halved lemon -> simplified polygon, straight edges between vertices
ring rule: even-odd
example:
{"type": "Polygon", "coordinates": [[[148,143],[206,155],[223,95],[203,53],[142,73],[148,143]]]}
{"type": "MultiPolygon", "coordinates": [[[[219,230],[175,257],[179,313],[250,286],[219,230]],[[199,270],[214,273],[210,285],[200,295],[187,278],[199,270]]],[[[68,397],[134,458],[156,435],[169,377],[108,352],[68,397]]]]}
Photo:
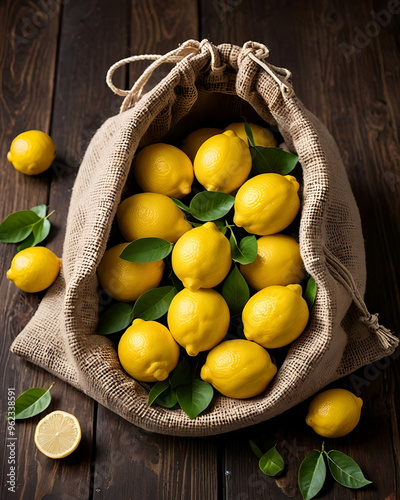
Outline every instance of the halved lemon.
{"type": "Polygon", "coordinates": [[[38,422],[35,432],[34,440],[37,447],[43,454],[51,458],[56,459],[64,458],[72,453],[78,446],[81,440],[81,430],[79,422],[75,416],[63,411],[58,410],[49,414],[38,422]]]}

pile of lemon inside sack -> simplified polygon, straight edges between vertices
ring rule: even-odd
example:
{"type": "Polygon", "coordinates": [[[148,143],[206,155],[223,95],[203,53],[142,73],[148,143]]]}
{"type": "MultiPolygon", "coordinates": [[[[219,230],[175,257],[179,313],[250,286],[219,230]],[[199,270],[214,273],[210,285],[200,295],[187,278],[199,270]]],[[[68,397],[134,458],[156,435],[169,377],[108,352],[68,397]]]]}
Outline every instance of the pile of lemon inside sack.
{"type": "MultiPolygon", "coordinates": [[[[115,301],[133,303],[144,293],[159,286],[168,277],[178,284],[164,321],[147,321],[137,317],[118,340],[118,356],[124,370],[138,381],[151,383],[167,379],[176,367],[181,356],[198,357],[200,378],[209,383],[224,396],[242,399],[260,395],[267,387],[278,370],[268,351],[289,345],[303,333],[309,318],[309,309],[300,284],[305,277],[297,236],[298,224],[292,227],[300,208],[299,183],[295,177],[272,172],[259,174],[252,170],[252,156],[244,123],[233,123],[224,129],[204,128],[194,131],[183,140],[181,148],[165,143],[150,144],[139,151],[134,160],[133,171],[136,182],[142,191],[125,198],[118,207],[116,218],[124,243],[117,244],[106,251],[97,272],[100,285],[115,301]],[[195,219],[185,208],[195,194],[203,191],[228,194],[234,197],[233,206],[224,217],[204,222],[195,219]],[[164,259],[148,262],[130,262],[119,257],[130,243],[143,238],[161,238],[173,245],[172,255],[164,259]],[[221,291],[233,271],[248,283],[249,296],[241,312],[234,311],[236,325],[242,321],[243,328],[236,335],[230,331],[232,313],[221,291]],[[232,260],[232,236],[240,253],[240,236],[256,235],[251,241],[256,246],[252,262],[241,264],[232,260]],[[290,225],[291,231],[283,233],[290,225]]],[[[276,149],[277,141],[270,129],[249,123],[255,146],[276,149]]]]}

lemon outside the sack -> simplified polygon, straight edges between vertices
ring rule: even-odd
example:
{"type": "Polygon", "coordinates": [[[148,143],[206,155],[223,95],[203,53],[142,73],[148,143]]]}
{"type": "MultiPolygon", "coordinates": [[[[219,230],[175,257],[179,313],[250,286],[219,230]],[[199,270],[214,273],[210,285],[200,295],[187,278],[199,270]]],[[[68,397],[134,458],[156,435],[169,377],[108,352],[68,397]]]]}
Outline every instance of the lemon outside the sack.
{"type": "Polygon", "coordinates": [[[190,193],[192,184],[194,179],[193,164],[185,153],[179,149],[171,145],[162,143],[156,143],[148,146],[141,150],[137,156],[133,168],[135,179],[143,191],[163,194],[172,197],[179,199],[190,193]]]}
{"type": "MultiPolygon", "coordinates": [[[[252,131],[254,142],[256,146],[269,147],[277,147],[277,142],[272,132],[268,129],[255,124],[249,123],[252,131]]],[[[245,129],[244,122],[239,123],[233,123],[227,126],[224,131],[231,130],[235,132],[247,145],[248,141],[247,135],[245,129]]]]}
{"type": "Polygon", "coordinates": [[[116,216],[119,228],[124,239],[128,241],[132,241],[139,238],[152,237],[162,238],[172,243],[174,243],[186,232],[192,228],[191,224],[186,220],[184,214],[170,198],[162,194],[154,193],[141,193],[132,196],[126,199],[119,205],[116,216]]]}
{"type": "Polygon", "coordinates": [[[216,135],[204,142],[197,152],[194,162],[194,171],[197,179],[208,191],[212,191],[230,193],[240,187],[247,178],[250,173],[252,162],[248,145],[237,136],[233,131],[229,130],[221,134],[216,135]]]}
{"type": "Polygon", "coordinates": [[[311,401],[306,419],[306,423],[313,428],[316,433],[324,437],[333,438],[343,437],[349,433],[355,428],[359,421],[361,416],[361,410],[363,403],[362,399],[356,396],[351,392],[344,389],[329,389],[319,394],[311,401]]]}
{"type": "Polygon", "coordinates": [[[53,141],[49,135],[39,130],[31,130],[22,133],[15,137],[11,144],[7,157],[8,161],[13,165],[15,169],[27,175],[36,175],[41,173],[49,168],[56,156],[56,147],[53,141]]]}
{"type": "Polygon", "coordinates": [[[223,395],[232,398],[243,399],[253,397],[260,394],[265,390],[277,371],[276,367],[272,362],[268,352],[258,344],[247,340],[239,339],[225,341],[213,348],[207,356],[206,361],[201,370],[200,376],[204,380],[208,382],[223,395]]]}
{"type": "Polygon", "coordinates": [[[274,234],[276,235],[262,236],[257,241],[258,250],[256,258],[252,263],[240,266],[240,270],[249,285],[256,290],[260,290],[269,286],[276,285],[280,285],[299,284],[305,275],[305,271],[301,257],[299,244],[295,239],[289,236],[281,234],[274,234]]]}
{"type": "Polygon", "coordinates": [[[228,239],[221,233],[213,222],[207,222],[201,226],[193,229],[184,234],[176,243],[172,252],[172,267],[175,274],[182,282],[185,288],[195,291],[201,288],[212,288],[216,286],[225,278],[229,271],[232,263],[231,256],[231,248],[228,239]]]}
{"type": "Polygon", "coordinates": [[[234,222],[238,227],[242,227],[249,233],[260,235],[266,235],[275,234],[282,231],[295,219],[300,207],[300,202],[298,194],[299,185],[295,177],[288,175],[284,176],[274,173],[264,173],[256,176],[248,180],[240,187],[235,198],[234,209],[234,222]]]}
{"type": "Polygon", "coordinates": [[[27,248],[17,253],[12,260],[10,268],[6,275],[9,280],[14,282],[17,287],[26,292],[35,293],[43,290],[49,287],[57,278],[62,262],[52,251],[44,247],[39,246],[27,248]]]}
{"type": "Polygon", "coordinates": [[[173,298],[168,311],[168,326],[171,333],[174,338],[180,345],[184,347],[190,356],[195,356],[202,351],[210,350],[223,340],[228,330],[230,321],[230,314],[228,306],[225,300],[219,293],[212,289],[200,289],[196,291],[192,291],[188,289],[183,289],[173,298]]]}
{"type": "Polygon", "coordinates": [[[47,415],[39,421],[36,427],[34,438],[35,443],[38,449],[45,455],[50,458],[59,459],[66,457],[76,450],[81,440],[81,428],[79,422],[75,416],[64,411],[57,410],[47,415]]]}
{"type": "Polygon", "coordinates": [[[129,375],[138,380],[144,382],[153,382],[165,380],[169,374],[176,366],[178,362],[180,351],[178,344],[176,343],[168,329],[162,324],[155,321],[145,321],[141,319],[136,319],[129,328],[125,331],[120,340],[118,346],[118,354],[121,365],[129,375]]]}
{"type": "Polygon", "coordinates": [[[182,149],[192,162],[194,162],[195,157],[199,148],[206,140],[215,135],[223,133],[221,129],[213,128],[201,128],[191,133],[183,140],[182,145],[182,149]]]}
{"type": "Polygon", "coordinates": [[[244,330],[244,334],[248,340],[256,342],[266,348],[278,348],[288,345],[300,336],[307,324],[309,316],[309,310],[306,302],[302,296],[302,287],[298,284],[285,286],[270,286],[263,289],[251,297],[244,307],[242,315],[244,330]]]}
{"type": "Polygon", "coordinates": [[[126,302],[130,302],[134,301],[143,293],[158,286],[162,277],[165,264],[163,260],[147,263],[134,263],[124,260],[119,257],[122,252],[129,243],[123,243],[115,246],[106,251],[97,270],[97,274],[100,285],[111,297],[119,301],[126,302]]]}

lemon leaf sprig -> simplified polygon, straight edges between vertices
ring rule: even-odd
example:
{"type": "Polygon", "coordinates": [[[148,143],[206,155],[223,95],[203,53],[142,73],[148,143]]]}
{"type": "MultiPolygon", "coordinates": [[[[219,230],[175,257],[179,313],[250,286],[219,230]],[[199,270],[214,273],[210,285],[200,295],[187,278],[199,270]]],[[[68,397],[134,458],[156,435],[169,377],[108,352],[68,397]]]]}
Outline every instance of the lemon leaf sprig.
{"type": "Polygon", "coordinates": [[[54,384],[54,382],[47,390],[42,388],[32,388],[27,390],[18,396],[14,404],[14,415],[8,414],[8,419],[10,420],[25,419],[37,415],[46,409],[50,405],[51,399],[50,391],[54,384]]]}
{"type": "Polygon", "coordinates": [[[54,212],[54,210],[46,216],[46,204],[41,204],[29,210],[24,210],[12,213],[0,224],[0,242],[9,243],[19,243],[18,252],[26,248],[35,246],[46,238],[50,231],[51,225],[48,219],[54,212]]]}
{"type": "Polygon", "coordinates": [[[135,263],[146,263],[155,262],[163,259],[171,253],[173,247],[172,243],[162,238],[149,237],[145,238],[140,238],[135,240],[125,247],[120,256],[121,259],[135,263]]]}
{"type": "Polygon", "coordinates": [[[125,330],[131,324],[134,319],[139,318],[149,321],[159,319],[167,312],[173,297],[177,294],[178,290],[173,286],[164,286],[151,289],[145,292],[136,300],[134,305],[127,303],[116,302],[103,312],[99,320],[99,324],[97,333],[101,335],[107,335],[125,330]]]}
{"type": "Polygon", "coordinates": [[[264,147],[256,145],[253,136],[251,128],[244,117],[244,125],[249,144],[250,151],[252,159],[252,168],[255,174],[270,173],[277,173],[283,175],[287,175],[294,169],[298,162],[298,156],[294,154],[285,151],[279,148],[271,147],[264,147]]]}
{"type": "Polygon", "coordinates": [[[230,211],[234,204],[235,199],[234,196],[222,192],[206,191],[201,191],[194,196],[191,201],[189,206],[187,206],[182,202],[174,198],[171,198],[174,203],[182,210],[188,213],[197,220],[204,222],[215,221],[224,217],[230,211]]]}
{"type": "Polygon", "coordinates": [[[306,287],[304,291],[304,298],[306,301],[310,310],[313,306],[316,298],[317,290],[317,286],[315,281],[313,277],[310,276],[307,282],[306,287]]]}
{"type": "Polygon", "coordinates": [[[327,461],[329,470],[336,481],[340,484],[348,488],[355,489],[359,489],[373,482],[366,479],[359,465],[349,456],[337,450],[326,451],[324,447],[324,443],[322,443],[322,450],[313,450],[305,457],[300,466],[298,476],[298,483],[303,500],[310,500],[315,497],[322,488],[326,478],[326,469],[325,458],[327,461]]]}
{"type": "Polygon", "coordinates": [[[170,409],[178,403],[182,409],[192,420],[208,407],[212,400],[214,393],[213,387],[208,383],[196,377],[196,367],[193,371],[185,358],[182,359],[175,369],[166,380],[157,383],[151,388],[148,398],[148,405],[151,406],[154,402],[159,405],[170,409]]]}
{"type": "Polygon", "coordinates": [[[227,303],[232,316],[240,314],[244,306],[250,297],[250,291],[246,281],[240,271],[235,265],[223,284],[222,289],[222,295],[227,303]]]}
{"type": "Polygon", "coordinates": [[[262,472],[267,475],[272,477],[280,473],[284,468],[284,459],[276,449],[276,445],[263,454],[258,446],[253,441],[249,440],[250,447],[259,460],[259,467],[262,472]]]}

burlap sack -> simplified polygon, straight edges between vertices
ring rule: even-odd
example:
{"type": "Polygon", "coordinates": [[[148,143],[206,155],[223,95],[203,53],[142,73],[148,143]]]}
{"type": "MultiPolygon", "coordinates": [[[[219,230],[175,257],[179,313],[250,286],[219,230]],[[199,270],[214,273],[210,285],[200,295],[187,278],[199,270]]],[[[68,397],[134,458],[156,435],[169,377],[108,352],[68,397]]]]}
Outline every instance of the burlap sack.
{"type": "Polygon", "coordinates": [[[205,40],[201,43],[191,40],[165,56],[142,57],[156,60],[130,92],[116,90],[110,81],[113,71],[122,64],[142,58],[131,58],[118,63],[109,74],[109,83],[118,94],[126,95],[122,113],[107,120],[92,139],[81,165],[71,197],[63,254],[62,274],[44,297],[35,315],[11,346],[12,351],[63,379],[131,422],[147,430],[173,435],[200,436],[222,433],[265,421],[296,405],[329,383],[393,352],[399,340],[378,324],[376,315],[369,314],[363,301],[366,277],[363,241],[358,210],[336,144],[325,128],[298,100],[288,82],[289,72],[266,63],[268,51],[264,45],[249,42],[242,48],[226,44],[216,47],[205,40]],[[250,115],[254,110],[265,121],[278,126],[289,148],[299,156],[303,171],[303,195],[300,230],[300,247],[306,270],[315,278],[318,288],[317,298],[307,330],[291,347],[273,382],[264,394],[248,400],[239,400],[217,397],[210,408],[192,421],[179,409],[169,410],[156,406],[148,407],[146,390],[122,371],[114,346],[108,338],[96,334],[98,315],[98,287],[96,269],[104,253],[115,213],[137,146],[160,140],[171,130],[194,128],[206,117],[217,114],[227,119],[250,115]],[[164,62],[176,63],[166,77],[149,92],[141,97],[141,90],[156,66],[164,62]]]}

